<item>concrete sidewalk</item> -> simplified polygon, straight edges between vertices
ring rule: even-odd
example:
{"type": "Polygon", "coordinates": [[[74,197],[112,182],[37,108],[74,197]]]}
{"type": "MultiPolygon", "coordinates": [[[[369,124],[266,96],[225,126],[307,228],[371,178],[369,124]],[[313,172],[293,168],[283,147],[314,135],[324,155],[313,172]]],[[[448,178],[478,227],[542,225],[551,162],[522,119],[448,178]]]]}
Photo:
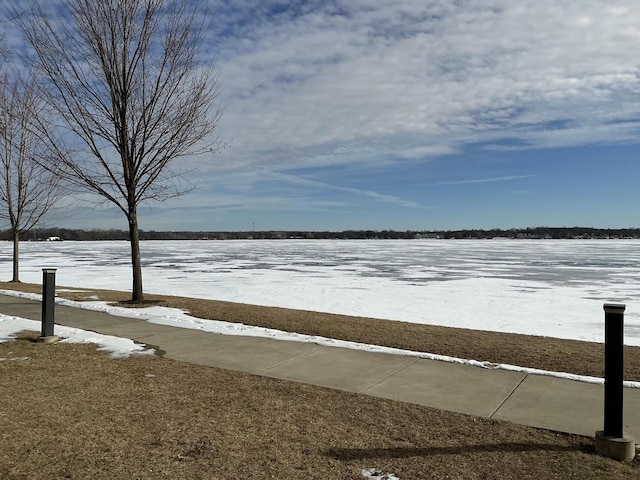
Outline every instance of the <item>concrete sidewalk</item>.
{"type": "MultiPolygon", "coordinates": [[[[149,323],[143,320],[115,316],[103,313],[56,305],[55,316],[57,324],[128,338],[153,346],[168,358],[338,389],[474,415],[559,431],[591,436],[603,427],[603,386],[543,376],[483,368],[381,353],[375,353],[311,344],[250,337],[230,336],[149,323]]],[[[41,317],[41,303],[0,294],[0,313],[39,321],[41,317]]],[[[625,389],[625,434],[640,440],[640,389],[625,389]]]]}

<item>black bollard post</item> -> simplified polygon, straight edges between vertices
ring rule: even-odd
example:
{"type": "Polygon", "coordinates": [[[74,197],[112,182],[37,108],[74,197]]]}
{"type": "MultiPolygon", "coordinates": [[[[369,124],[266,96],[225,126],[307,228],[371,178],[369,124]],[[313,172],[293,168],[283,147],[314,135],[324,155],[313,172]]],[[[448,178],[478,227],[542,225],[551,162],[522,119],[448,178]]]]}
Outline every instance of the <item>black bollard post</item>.
{"type": "Polygon", "coordinates": [[[605,357],[604,361],[605,381],[604,412],[604,435],[612,437],[623,438],[623,390],[624,352],[623,329],[625,305],[611,304],[605,304],[605,357]]]}
{"type": "Polygon", "coordinates": [[[55,338],[54,333],[54,322],[55,292],[55,279],[56,269],[43,269],[42,309],[42,322],[41,339],[51,339],[55,338]]]}
{"type": "Polygon", "coordinates": [[[624,436],[623,394],[624,358],[624,318],[625,304],[605,304],[605,348],[604,368],[605,372],[604,387],[604,430],[596,432],[595,443],[597,453],[619,460],[630,461],[635,457],[635,440],[624,436]]]}

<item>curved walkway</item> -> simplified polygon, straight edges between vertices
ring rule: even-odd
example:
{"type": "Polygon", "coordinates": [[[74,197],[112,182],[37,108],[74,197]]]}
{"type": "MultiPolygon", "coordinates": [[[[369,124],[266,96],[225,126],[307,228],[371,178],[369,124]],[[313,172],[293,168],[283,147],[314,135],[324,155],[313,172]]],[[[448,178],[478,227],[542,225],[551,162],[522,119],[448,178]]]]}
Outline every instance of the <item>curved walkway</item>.
{"type": "MultiPolygon", "coordinates": [[[[182,361],[229,369],[396,400],[558,431],[592,436],[603,427],[604,386],[563,379],[502,370],[496,370],[382,353],[376,353],[263,338],[223,335],[150,323],[139,319],[122,317],[65,306],[55,305],[55,318],[57,324],[130,339],[150,345],[166,357],[182,361]]],[[[39,321],[41,317],[41,302],[0,295],[0,313],[39,321]]],[[[624,389],[625,434],[640,440],[640,389],[624,389]]]]}

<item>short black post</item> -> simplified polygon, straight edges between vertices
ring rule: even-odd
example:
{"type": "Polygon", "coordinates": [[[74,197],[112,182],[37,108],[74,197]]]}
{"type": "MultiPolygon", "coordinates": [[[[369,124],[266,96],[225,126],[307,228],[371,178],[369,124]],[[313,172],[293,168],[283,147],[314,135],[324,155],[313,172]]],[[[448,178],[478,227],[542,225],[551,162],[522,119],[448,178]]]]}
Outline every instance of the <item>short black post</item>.
{"type": "Polygon", "coordinates": [[[55,279],[56,269],[43,269],[42,309],[42,325],[41,336],[44,338],[49,338],[54,337],[54,317],[55,295],[55,279]]]}
{"type": "Polygon", "coordinates": [[[604,414],[604,435],[619,438],[623,438],[623,395],[624,349],[623,330],[625,305],[617,304],[605,304],[605,357],[604,361],[605,379],[604,414]]]}
{"type": "Polygon", "coordinates": [[[625,304],[605,304],[605,351],[604,368],[605,372],[604,387],[604,429],[595,433],[595,448],[597,453],[620,461],[631,461],[635,456],[635,442],[633,438],[624,436],[623,396],[624,354],[624,318],[625,304]]]}

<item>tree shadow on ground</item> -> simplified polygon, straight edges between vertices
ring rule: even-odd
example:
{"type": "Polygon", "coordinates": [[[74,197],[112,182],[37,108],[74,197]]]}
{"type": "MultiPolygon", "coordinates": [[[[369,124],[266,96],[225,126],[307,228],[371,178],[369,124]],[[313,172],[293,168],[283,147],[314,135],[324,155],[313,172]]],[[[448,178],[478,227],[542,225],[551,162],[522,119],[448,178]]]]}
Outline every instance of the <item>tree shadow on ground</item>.
{"type": "Polygon", "coordinates": [[[409,448],[405,447],[397,448],[374,448],[368,449],[346,448],[335,448],[326,450],[322,453],[337,460],[347,461],[374,458],[404,458],[420,456],[452,455],[496,452],[507,453],[547,451],[560,452],[578,452],[591,453],[595,451],[593,446],[583,444],[564,446],[553,444],[519,443],[506,443],[452,446],[409,448]]]}

